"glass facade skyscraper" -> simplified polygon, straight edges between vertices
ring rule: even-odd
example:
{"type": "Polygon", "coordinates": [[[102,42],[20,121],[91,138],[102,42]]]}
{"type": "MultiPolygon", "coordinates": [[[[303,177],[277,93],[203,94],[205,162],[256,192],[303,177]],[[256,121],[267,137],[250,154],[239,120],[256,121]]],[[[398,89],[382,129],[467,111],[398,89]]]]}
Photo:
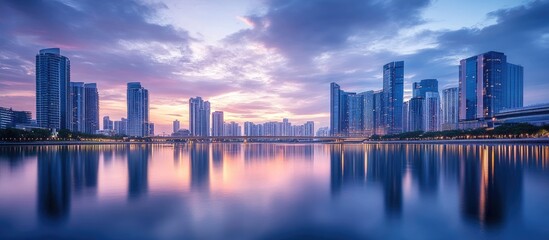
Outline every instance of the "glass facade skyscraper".
{"type": "Polygon", "coordinates": [[[85,104],[85,132],[91,134],[95,134],[98,129],[99,131],[99,97],[97,87],[95,83],[88,83],[84,85],[85,99],[84,106],[85,104]]]}
{"type": "Polygon", "coordinates": [[[223,136],[224,132],[224,113],[221,111],[216,111],[212,113],[212,136],[223,136]]]}
{"type": "Polygon", "coordinates": [[[374,91],[368,91],[360,93],[363,99],[363,130],[365,135],[372,135],[374,132],[374,91]]]}
{"type": "Polygon", "coordinates": [[[384,111],[383,124],[385,127],[387,134],[396,134],[402,132],[402,108],[404,93],[404,61],[397,61],[383,65],[383,75],[384,111]]]}
{"type": "MultiPolygon", "coordinates": [[[[523,71],[521,66],[507,63],[507,58],[504,53],[491,51],[475,56],[461,60],[459,68],[459,121],[464,122],[469,121],[490,122],[494,115],[501,110],[511,108],[522,105],[522,91],[523,71]]],[[[465,124],[462,128],[468,128],[465,124]]],[[[476,127],[479,125],[470,125],[476,127]]]]}
{"type": "Polygon", "coordinates": [[[73,132],[85,132],[85,99],[84,82],[70,82],[71,102],[71,126],[70,130],[73,132]]]}
{"type": "Polygon", "coordinates": [[[37,123],[39,127],[54,129],[71,129],[70,90],[70,62],[68,58],[60,54],[60,48],[41,49],[36,57],[36,110],[37,123]]]}
{"type": "Polygon", "coordinates": [[[442,91],[442,109],[441,126],[442,130],[452,130],[457,129],[458,119],[458,87],[448,88],[442,91]]]}
{"type": "Polygon", "coordinates": [[[339,85],[332,82],[330,85],[330,134],[333,136],[343,135],[343,129],[342,125],[343,125],[345,109],[344,104],[341,103],[343,99],[342,100],[344,94],[339,85]]]}
{"type": "Polygon", "coordinates": [[[351,136],[359,136],[363,134],[363,99],[362,95],[358,95],[354,93],[347,93],[346,106],[347,113],[346,114],[347,124],[346,135],[351,136]]]}
{"type": "Polygon", "coordinates": [[[150,130],[148,125],[149,123],[149,99],[148,90],[142,87],[139,82],[131,82],[127,84],[127,135],[135,137],[143,137],[148,136],[150,130]]]}
{"type": "Polygon", "coordinates": [[[440,131],[440,99],[438,91],[436,92],[425,92],[426,98],[425,96],[423,111],[424,109],[424,117],[423,115],[424,122],[423,127],[425,132],[436,131],[440,131]]]}
{"type": "Polygon", "coordinates": [[[209,130],[210,122],[210,104],[208,101],[204,101],[201,97],[189,98],[189,123],[190,131],[192,136],[210,136],[209,130]]]}

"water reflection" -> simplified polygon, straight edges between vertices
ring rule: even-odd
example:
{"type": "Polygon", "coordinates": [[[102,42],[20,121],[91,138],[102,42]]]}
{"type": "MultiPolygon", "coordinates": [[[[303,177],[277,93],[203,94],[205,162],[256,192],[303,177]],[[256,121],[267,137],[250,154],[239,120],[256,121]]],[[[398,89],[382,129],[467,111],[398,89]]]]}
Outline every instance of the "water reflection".
{"type": "MultiPolygon", "coordinates": [[[[439,233],[431,238],[440,238],[458,232],[457,238],[477,239],[495,233],[513,238],[528,236],[543,236],[549,209],[543,201],[549,196],[545,190],[549,180],[549,145],[500,145],[346,144],[320,144],[196,143],[191,144],[162,145],[140,144],[105,146],[39,146],[0,148],[0,223],[11,222],[10,228],[0,229],[0,233],[14,231],[11,226],[22,226],[37,219],[42,227],[66,233],[65,238],[74,238],[76,232],[66,227],[93,232],[130,231],[138,235],[145,231],[144,238],[193,238],[222,238],[229,235],[236,239],[275,236],[283,237],[288,231],[297,236],[348,235],[363,239],[384,237],[397,238],[418,232],[417,238],[429,238],[434,227],[439,233]],[[157,235],[158,229],[168,229],[172,235],[157,235]],[[18,209],[31,209],[32,216],[26,216],[18,209]],[[49,228],[51,222],[69,223],[49,228]],[[117,230],[121,223],[128,224],[126,230],[117,230]],[[32,195],[25,191],[25,187],[31,186],[32,195]],[[256,222],[262,222],[262,228],[256,228],[256,222]],[[33,199],[29,207],[25,199],[33,199]]],[[[20,230],[20,238],[34,238],[20,230]]]]}
{"type": "Polygon", "coordinates": [[[69,153],[67,147],[61,147],[55,150],[39,151],[37,156],[38,160],[38,179],[37,185],[38,199],[38,212],[44,221],[45,220],[59,221],[64,220],[68,217],[70,209],[71,197],[71,171],[69,153]]]}
{"type": "Polygon", "coordinates": [[[209,148],[210,144],[206,143],[193,143],[190,147],[190,177],[191,189],[201,191],[207,191],[209,187],[209,175],[210,177],[209,168],[209,148]]]}
{"type": "Polygon", "coordinates": [[[140,144],[138,145],[128,145],[127,148],[128,184],[128,197],[130,200],[139,198],[147,193],[148,185],[148,163],[151,153],[151,145],[145,144],[140,144]]]}

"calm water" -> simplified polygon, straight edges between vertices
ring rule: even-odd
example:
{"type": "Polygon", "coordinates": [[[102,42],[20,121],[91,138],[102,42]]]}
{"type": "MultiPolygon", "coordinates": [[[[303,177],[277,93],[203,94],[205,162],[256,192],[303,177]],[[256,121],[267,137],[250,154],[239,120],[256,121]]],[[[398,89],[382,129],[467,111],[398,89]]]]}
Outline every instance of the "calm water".
{"type": "Polygon", "coordinates": [[[0,147],[0,238],[54,238],[73,239],[77,238],[152,239],[283,239],[318,238],[361,239],[549,239],[549,145],[403,145],[275,144],[185,144],[177,145],[28,146],[0,147]]]}

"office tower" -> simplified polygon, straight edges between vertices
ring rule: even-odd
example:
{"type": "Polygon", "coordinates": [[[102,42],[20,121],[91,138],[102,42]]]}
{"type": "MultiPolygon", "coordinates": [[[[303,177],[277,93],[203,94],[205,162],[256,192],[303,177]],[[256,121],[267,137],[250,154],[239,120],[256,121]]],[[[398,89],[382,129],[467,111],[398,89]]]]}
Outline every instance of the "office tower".
{"type": "Polygon", "coordinates": [[[413,85],[413,97],[421,97],[425,98],[427,92],[438,92],[438,83],[437,79],[424,79],[419,82],[414,82],[413,85]]]}
{"type": "Polygon", "coordinates": [[[346,102],[345,98],[345,94],[340,88],[338,84],[332,82],[330,86],[330,130],[332,136],[338,136],[344,134],[345,124],[344,125],[346,109],[345,108],[346,102]]]}
{"type": "Polygon", "coordinates": [[[442,91],[442,109],[441,126],[442,130],[452,130],[457,129],[458,119],[458,87],[448,88],[442,91]]]}
{"type": "Polygon", "coordinates": [[[120,135],[127,135],[127,119],[123,118],[122,117],[120,121],[114,121],[114,128],[115,134],[120,135]]]}
{"type": "Polygon", "coordinates": [[[60,54],[60,48],[41,49],[36,56],[36,111],[37,123],[39,127],[54,129],[70,129],[71,114],[70,105],[70,62],[68,58],[60,54]]]}
{"type": "Polygon", "coordinates": [[[521,104],[522,98],[522,93],[521,89],[523,77],[522,67],[512,64],[507,63],[507,58],[504,53],[491,51],[475,56],[461,60],[459,68],[459,120],[462,128],[468,128],[486,126],[491,125],[491,120],[495,113],[503,109],[507,109],[521,104]],[[476,124],[470,124],[476,122],[476,124]]]}
{"type": "Polygon", "coordinates": [[[425,96],[423,111],[424,109],[424,123],[423,125],[424,131],[429,132],[436,131],[440,131],[440,98],[438,92],[426,92],[426,98],[425,96]]]}
{"type": "Polygon", "coordinates": [[[373,134],[374,130],[374,91],[368,91],[358,94],[362,96],[363,102],[363,127],[362,125],[363,133],[367,136],[369,136],[373,134]]]}
{"type": "Polygon", "coordinates": [[[71,116],[71,124],[70,131],[75,132],[85,132],[85,99],[84,82],[70,82],[70,94],[71,102],[70,100],[71,116]]]}
{"type": "Polygon", "coordinates": [[[404,78],[404,61],[398,61],[396,62],[391,62],[383,66],[383,89],[384,97],[383,99],[384,103],[383,108],[384,112],[383,123],[385,130],[387,134],[396,134],[402,132],[402,108],[404,93],[404,88],[403,84],[404,78]]]}
{"type": "Polygon", "coordinates": [[[503,109],[507,109],[518,108],[523,107],[523,66],[507,63],[507,75],[504,84],[502,84],[504,90],[503,96],[505,103],[503,109]]]}
{"type": "Polygon", "coordinates": [[[180,128],[180,122],[176,119],[177,120],[173,121],[173,133],[176,133],[180,128]]]}
{"type": "Polygon", "coordinates": [[[423,131],[424,129],[423,125],[424,123],[423,117],[424,115],[424,101],[425,99],[421,97],[415,97],[411,99],[410,98],[408,106],[409,110],[408,118],[409,122],[408,131],[410,132],[419,131],[423,131]]]}
{"type": "Polygon", "coordinates": [[[405,101],[404,103],[403,101],[403,110],[402,117],[403,121],[402,122],[403,132],[409,132],[409,101],[405,101]]]}
{"type": "Polygon", "coordinates": [[[382,135],[386,134],[384,122],[384,94],[382,90],[379,90],[374,92],[374,104],[373,102],[374,108],[374,134],[378,135],[382,135]]]}
{"type": "Polygon", "coordinates": [[[103,119],[103,129],[106,130],[112,130],[114,129],[113,122],[113,121],[109,119],[111,118],[108,116],[104,116],[103,119]]]}
{"type": "Polygon", "coordinates": [[[189,125],[192,136],[209,136],[210,116],[210,103],[207,101],[203,101],[201,97],[194,98],[189,98],[189,125]]]}
{"type": "Polygon", "coordinates": [[[127,135],[137,137],[144,137],[148,135],[149,131],[149,99],[148,90],[142,87],[139,82],[131,82],[127,84],[127,135]]]}
{"type": "Polygon", "coordinates": [[[223,136],[224,132],[224,113],[221,111],[214,111],[212,114],[212,136],[223,136]]]}
{"type": "Polygon", "coordinates": [[[85,98],[84,102],[85,108],[84,113],[85,111],[85,120],[84,124],[85,132],[89,134],[95,134],[98,129],[99,131],[99,99],[97,87],[95,83],[85,83],[84,86],[84,93],[85,98]]]}
{"type": "Polygon", "coordinates": [[[347,110],[346,115],[347,128],[343,131],[349,136],[359,136],[363,134],[363,100],[362,95],[358,95],[354,93],[347,93],[346,102],[347,103],[346,110],[347,110]]]}
{"type": "Polygon", "coordinates": [[[307,121],[304,125],[304,136],[314,136],[314,122],[312,121],[307,121]]]}

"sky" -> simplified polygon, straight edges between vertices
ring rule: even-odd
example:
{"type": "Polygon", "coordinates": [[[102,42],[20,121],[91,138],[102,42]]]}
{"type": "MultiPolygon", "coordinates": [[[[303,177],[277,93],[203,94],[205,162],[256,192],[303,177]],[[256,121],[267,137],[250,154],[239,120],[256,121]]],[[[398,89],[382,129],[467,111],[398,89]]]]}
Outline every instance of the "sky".
{"type": "Polygon", "coordinates": [[[155,123],[156,134],[171,133],[172,120],[178,119],[184,128],[188,127],[188,99],[197,95],[211,102],[211,111],[225,111],[225,121],[261,123],[289,118],[294,125],[313,120],[317,129],[329,125],[329,82],[337,82],[345,91],[358,92],[382,89],[382,65],[392,61],[405,61],[405,100],[411,96],[411,83],[429,78],[439,79],[439,89],[458,86],[458,60],[489,51],[505,52],[509,62],[524,66],[524,103],[529,105],[549,102],[549,78],[547,72],[549,65],[549,0],[432,0],[189,0],[128,0],[106,1],[80,0],[0,0],[0,106],[35,112],[35,57],[40,49],[58,47],[71,61],[71,82],[97,82],[100,98],[100,122],[105,114],[116,120],[126,116],[126,83],[138,81],[150,92],[150,121],[155,123]]]}

